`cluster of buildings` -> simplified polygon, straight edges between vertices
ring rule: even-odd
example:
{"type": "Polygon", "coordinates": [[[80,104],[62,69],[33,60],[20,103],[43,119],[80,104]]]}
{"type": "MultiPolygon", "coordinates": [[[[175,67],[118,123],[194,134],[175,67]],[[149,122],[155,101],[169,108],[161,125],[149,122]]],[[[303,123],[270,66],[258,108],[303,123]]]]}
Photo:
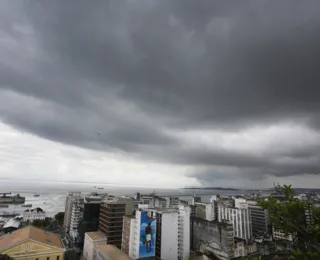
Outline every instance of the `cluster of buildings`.
{"type": "MultiPolygon", "coordinates": [[[[268,211],[259,206],[255,198],[212,196],[209,202],[202,202],[200,197],[194,196],[187,201],[174,197],[161,197],[154,194],[142,195],[138,193],[133,197],[116,197],[101,193],[94,193],[87,195],[76,192],[70,192],[66,199],[65,212],[63,227],[64,231],[61,236],[30,226],[22,228],[0,237],[0,254],[7,254],[16,259],[51,260],[63,260],[66,251],[71,249],[81,253],[81,260],[125,260],[148,259],[161,260],[218,259],[222,260],[243,259],[253,256],[263,256],[280,251],[289,250],[296,234],[285,234],[280,230],[276,229],[269,220],[268,211]]],[[[45,212],[36,209],[25,212],[24,218],[30,220],[45,217],[45,212]]],[[[306,223],[309,227],[313,225],[311,206],[305,209],[306,223]]]]}
{"type": "Polygon", "coordinates": [[[107,194],[92,194],[84,196],[80,193],[71,192],[67,197],[64,224],[65,231],[69,239],[69,246],[78,246],[83,252],[82,256],[83,260],[96,260],[101,252],[103,246],[112,245],[117,248],[130,259],[155,259],[170,260],[177,259],[181,260],[192,259],[193,255],[201,253],[209,257],[213,256],[219,259],[237,259],[242,257],[269,254],[277,249],[273,240],[278,239],[290,239],[278,230],[274,229],[269,221],[268,212],[257,204],[256,200],[250,200],[239,197],[228,197],[212,196],[209,202],[201,202],[201,198],[194,196],[186,202],[175,197],[159,197],[154,194],[142,195],[138,193],[133,197],[114,197],[107,194]]]}

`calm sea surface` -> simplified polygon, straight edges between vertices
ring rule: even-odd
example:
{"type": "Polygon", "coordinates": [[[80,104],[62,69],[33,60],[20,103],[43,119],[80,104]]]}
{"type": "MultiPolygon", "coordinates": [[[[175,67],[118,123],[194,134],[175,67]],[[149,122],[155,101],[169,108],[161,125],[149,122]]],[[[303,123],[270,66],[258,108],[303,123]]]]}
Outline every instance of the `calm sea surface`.
{"type": "MultiPolygon", "coordinates": [[[[181,199],[188,199],[194,194],[201,194],[202,200],[207,202],[211,196],[216,194],[225,195],[238,195],[246,192],[243,190],[209,190],[211,191],[199,190],[173,189],[168,189],[149,187],[136,187],[115,185],[94,183],[66,182],[50,182],[24,181],[0,180],[0,192],[11,192],[14,194],[18,193],[22,196],[26,196],[26,204],[32,204],[32,208],[39,207],[46,211],[48,216],[52,216],[59,212],[64,210],[65,201],[68,191],[79,191],[84,193],[88,193],[96,191],[108,193],[115,196],[122,195],[132,195],[137,192],[144,194],[154,192],[158,195],[175,195],[182,196],[181,199]],[[41,197],[34,197],[34,193],[39,193],[41,197]],[[103,190],[98,190],[94,186],[104,188],[103,190]]],[[[27,209],[18,205],[10,205],[9,208],[0,208],[0,212],[17,212],[21,213],[27,209]]]]}

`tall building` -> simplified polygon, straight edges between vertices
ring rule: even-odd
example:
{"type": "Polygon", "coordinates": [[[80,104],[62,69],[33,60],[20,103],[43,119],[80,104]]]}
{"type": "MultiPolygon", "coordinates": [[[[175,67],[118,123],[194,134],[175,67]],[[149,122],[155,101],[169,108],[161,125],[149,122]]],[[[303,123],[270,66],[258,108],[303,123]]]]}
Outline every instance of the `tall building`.
{"type": "Polygon", "coordinates": [[[86,197],[85,196],[84,200],[81,219],[79,223],[78,230],[79,228],[80,247],[82,247],[84,240],[84,234],[87,232],[93,232],[98,231],[99,220],[101,204],[102,198],[104,196],[98,195],[91,195],[86,197]]]}
{"type": "Polygon", "coordinates": [[[75,202],[83,200],[83,199],[81,196],[81,192],[69,192],[68,196],[66,198],[65,208],[64,223],[64,228],[66,233],[69,233],[70,228],[72,211],[73,205],[75,202]]]}
{"type": "Polygon", "coordinates": [[[59,236],[53,233],[42,230],[33,226],[27,226],[23,228],[6,235],[0,237],[0,254],[7,255],[14,259],[21,260],[63,260],[64,258],[65,249],[63,244],[59,236]]]}
{"type": "Polygon", "coordinates": [[[101,204],[99,222],[99,229],[107,238],[107,242],[120,248],[121,248],[122,237],[123,219],[123,215],[132,215],[132,200],[128,198],[116,198],[112,199],[108,199],[104,200],[101,204]]]}
{"type": "Polygon", "coordinates": [[[189,206],[178,205],[180,206],[173,208],[149,208],[137,210],[134,217],[126,217],[127,222],[124,227],[123,238],[123,244],[127,243],[127,238],[129,237],[128,249],[129,255],[132,259],[138,259],[148,257],[153,257],[164,260],[172,260],[179,259],[184,260],[189,259],[190,245],[190,214],[191,210],[189,206]]]}
{"type": "Polygon", "coordinates": [[[252,226],[252,233],[253,237],[265,236],[271,233],[271,227],[267,210],[262,208],[261,206],[255,205],[248,205],[249,212],[251,220],[252,226]]]}
{"type": "Polygon", "coordinates": [[[218,206],[218,221],[221,222],[226,221],[230,222],[233,226],[234,232],[234,236],[240,238],[247,240],[252,238],[251,221],[249,211],[248,209],[244,208],[241,209],[237,208],[226,207],[222,206],[218,206]]]}
{"type": "Polygon", "coordinates": [[[83,215],[83,199],[75,200],[72,206],[71,213],[70,224],[69,229],[69,233],[73,241],[73,243],[80,243],[79,234],[79,225],[83,215]]]}

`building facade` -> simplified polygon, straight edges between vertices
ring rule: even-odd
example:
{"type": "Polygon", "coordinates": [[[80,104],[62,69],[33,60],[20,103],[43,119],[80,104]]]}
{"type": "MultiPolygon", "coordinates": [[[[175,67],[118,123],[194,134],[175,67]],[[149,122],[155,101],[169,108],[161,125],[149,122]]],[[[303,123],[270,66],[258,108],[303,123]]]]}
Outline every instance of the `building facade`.
{"type": "Polygon", "coordinates": [[[71,218],[73,206],[74,203],[83,200],[83,199],[81,196],[81,192],[69,192],[68,196],[66,198],[65,208],[64,223],[64,228],[66,233],[69,233],[70,230],[71,218]]]}
{"type": "Polygon", "coordinates": [[[35,208],[30,210],[28,209],[23,212],[23,220],[27,222],[27,221],[32,222],[35,220],[44,220],[46,217],[46,213],[40,208],[35,208]]]}
{"type": "Polygon", "coordinates": [[[89,232],[85,233],[85,234],[83,250],[83,256],[84,260],[96,260],[97,258],[97,254],[96,250],[97,246],[107,244],[107,239],[105,235],[100,232],[89,232]]]}
{"type": "Polygon", "coordinates": [[[195,205],[195,216],[201,218],[205,219],[209,221],[211,221],[215,220],[215,208],[213,203],[202,203],[196,202],[195,205]]]}
{"type": "Polygon", "coordinates": [[[252,233],[253,237],[265,236],[271,233],[270,227],[270,223],[268,213],[268,211],[260,206],[256,205],[248,205],[249,212],[251,220],[252,226],[252,233]]]}
{"type": "Polygon", "coordinates": [[[222,206],[218,206],[218,221],[221,222],[226,221],[230,222],[233,226],[234,232],[234,236],[240,238],[247,240],[252,239],[251,221],[250,217],[249,210],[245,208],[240,209],[238,208],[231,208],[222,206]]]}
{"type": "Polygon", "coordinates": [[[128,199],[114,199],[110,200],[106,199],[101,204],[99,220],[99,229],[107,238],[108,244],[114,245],[121,249],[122,238],[123,216],[132,214],[132,200],[128,199]]]}
{"type": "Polygon", "coordinates": [[[130,240],[131,228],[131,221],[133,217],[134,216],[124,216],[123,218],[123,222],[122,237],[121,250],[128,255],[129,253],[130,240]]]}
{"type": "Polygon", "coordinates": [[[6,235],[0,237],[0,254],[7,255],[15,259],[20,260],[63,260],[64,258],[65,249],[63,244],[59,236],[57,235],[32,226],[27,226],[23,228],[6,235]]]}
{"type": "Polygon", "coordinates": [[[153,257],[157,259],[168,260],[184,260],[189,259],[190,251],[190,215],[191,211],[190,206],[180,205],[174,208],[145,208],[137,210],[134,217],[125,217],[126,225],[125,223],[123,228],[131,231],[123,231],[123,244],[127,243],[127,238],[129,238],[129,256],[133,259],[138,259],[146,257],[153,257]],[[147,242],[141,241],[147,232],[147,227],[149,224],[152,230],[151,246],[149,251],[145,252],[145,246],[147,242]]]}
{"type": "Polygon", "coordinates": [[[193,216],[191,218],[191,247],[193,251],[205,253],[209,252],[220,259],[228,260],[232,258],[234,253],[234,244],[233,224],[226,222],[210,221],[193,216]]]}

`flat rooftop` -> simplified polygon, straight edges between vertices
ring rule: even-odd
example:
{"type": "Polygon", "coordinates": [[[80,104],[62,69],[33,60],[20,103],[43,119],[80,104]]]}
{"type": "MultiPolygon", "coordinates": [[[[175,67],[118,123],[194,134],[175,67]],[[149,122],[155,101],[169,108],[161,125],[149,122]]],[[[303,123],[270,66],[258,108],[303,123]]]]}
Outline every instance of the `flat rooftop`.
{"type": "Polygon", "coordinates": [[[94,241],[106,240],[107,239],[106,236],[102,233],[98,231],[94,231],[96,232],[86,232],[85,234],[87,235],[94,241]]]}

